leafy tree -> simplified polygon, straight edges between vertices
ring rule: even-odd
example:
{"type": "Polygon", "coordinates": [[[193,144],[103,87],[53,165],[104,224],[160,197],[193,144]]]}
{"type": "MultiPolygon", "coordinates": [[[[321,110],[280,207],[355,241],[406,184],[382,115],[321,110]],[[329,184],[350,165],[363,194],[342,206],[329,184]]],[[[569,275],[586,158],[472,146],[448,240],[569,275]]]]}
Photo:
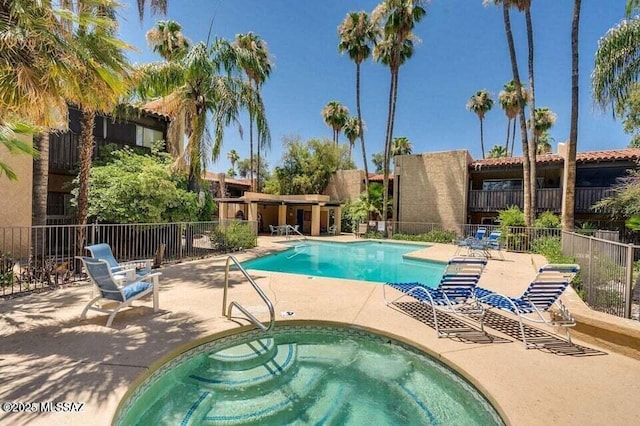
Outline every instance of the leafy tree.
{"type": "Polygon", "coordinates": [[[372,52],[372,47],[376,42],[380,34],[380,30],[369,18],[367,12],[349,12],[338,28],[340,42],[338,47],[340,52],[347,52],[356,65],[356,103],[359,128],[358,134],[360,137],[365,175],[365,193],[367,197],[369,184],[368,175],[368,165],[364,135],[364,125],[361,112],[360,79],[360,69],[361,63],[369,58],[372,52]]]}
{"type": "Polygon", "coordinates": [[[350,168],[346,147],[337,145],[327,140],[312,139],[304,143],[297,138],[286,138],[284,142],[284,150],[282,166],[275,168],[274,177],[278,182],[277,186],[270,183],[270,188],[278,188],[279,193],[284,195],[307,194],[315,194],[322,193],[326,187],[331,177],[337,170],[350,168]]]}
{"type": "Polygon", "coordinates": [[[374,59],[389,67],[391,80],[389,93],[387,126],[385,137],[383,183],[385,205],[388,198],[389,172],[394,123],[396,105],[398,89],[398,76],[401,65],[411,57],[414,49],[413,44],[414,36],[412,32],[416,24],[427,14],[423,6],[427,4],[425,0],[384,0],[372,11],[372,21],[381,26],[382,38],[374,48],[374,59]]]}
{"type": "Polygon", "coordinates": [[[485,158],[485,154],[483,132],[483,121],[486,113],[492,109],[493,105],[493,100],[490,94],[485,90],[478,90],[470,99],[466,105],[467,109],[476,114],[479,120],[480,124],[480,136],[482,156],[483,160],[485,158]]]}
{"type": "Polygon", "coordinates": [[[596,211],[605,212],[610,212],[613,218],[619,218],[626,219],[640,215],[640,172],[636,171],[630,171],[628,176],[622,179],[620,183],[615,189],[614,195],[598,201],[592,208],[596,211]]]}
{"type": "MultiPolygon", "coordinates": [[[[260,95],[260,89],[262,85],[270,75],[271,71],[271,62],[266,42],[257,35],[249,31],[247,34],[237,34],[233,46],[238,52],[239,65],[246,75],[256,92],[260,95]]],[[[261,170],[260,163],[261,158],[260,153],[261,148],[270,148],[270,138],[259,137],[257,148],[257,180],[256,185],[259,189],[261,185],[260,180],[261,176],[260,171],[261,170]]],[[[254,161],[253,148],[253,131],[254,111],[249,107],[249,117],[250,125],[249,129],[250,149],[250,160],[254,161]]],[[[252,188],[255,190],[254,186],[253,175],[254,166],[252,164],[250,176],[252,188]]]]}
{"type": "MultiPolygon", "coordinates": [[[[251,165],[257,166],[259,164],[261,168],[259,172],[260,176],[263,176],[265,180],[270,178],[269,164],[264,158],[262,162],[258,163],[256,158],[256,154],[254,154],[254,159],[253,163],[249,158],[245,158],[237,161],[238,169],[238,173],[240,177],[244,179],[248,178],[251,174],[251,165]]],[[[255,170],[253,172],[257,175],[259,171],[255,170]]],[[[261,187],[256,189],[261,190],[261,187]]]]}
{"type": "Polygon", "coordinates": [[[375,168],[375,173],[383,173],[384,169],[384,153],[376,153],[372,155],[372,163],[374,164],[375,168]]]}
{"type": "Polygon", "coordinates": [[[392,156],[401,155],[410,155],[412,152],[412,144],[410,140],[406,137],[395,137],[392,142],[392,151],[391,149],[392,156]]]}
{"type": "Polygon", "coordinates": [[[231,124],[237,124],[241,109],[252,109],[256,121],[259,138],[269,138],[269,131],[263,104],[260,95],[250,84],[231,74],[239,68],[239,59],[236,51],[226,40],[217,40],[210,49],[202,42],[193,46],[183,58],[177,61],[144,65],[137,68],[135,94],[144,100],[150,95],[163,95],[162,105],[168,115],[174,118],[185,116],[189,130],[187,146],[181,160],[182,164],[188,164],[189,176],[189,188],[195,192],[199,192],[203,173],[206,167],[208,153],[214,161],[218,159],[224,138],[224,129],[231,124]],[[213,132],[208,130],[207,121],[210,116],[213,122],[213,132]],[[222,69],[227,70],[226,74],[220,73],[222,69]]]}
{"type": "Polygon", "coordinates": [[[333,131],[333,141],[338,144],[339,133],[345,125],[349,116],[349,109],[337,101],[330,101],[323,109],[321,113],[325,122],[333,131]]]}
{"type": "MultiPolygon", "coordinates": [[[[194,193],[187,191],[185,176],[173,173],[170,168],[171,160],[169,154],[139,155],[127,149],[112,152],[113,159],[104,166],[95,166],[91,169],[88,214],[100,222],[121,223],[156,223],[194,220],[203,206],[198,206],[198,196],[194,193]]],[[[72,204],[77,205],[77,189],[73,191],[74,197],[72,204]]]]}
{"type": "Polygon", "coordinates": [[[534,227],[539,228],[559,228],[561,223],[560,219],[557,215],[550,211],[544,211],[539,215],[534,224],[534,227]]]}
{"type": "Polygon", "coordinates": [[[507,153],[505,147],[500,145],[495,145],[489,152],[487,157],[490,158],[496,158],[507,157],[507,153]]]}
{"type": "Polygon", "coordinates": [[[245,158],[237,161],[238,171],[239,176],[244,179],[246,178],[250,175],[251,165],[251,161],[249,158],[245,158]]]}
{"type": "Polygon", "coordinates": [[[356,140],[358,138],[361,126],[357,117],[349,117],[345,123],[343,130],[345,135],[349,141],[349,160],[351,163],[352,154],[352,150],[356,140]]]}
{"type": "Polygon", "coordinates": [[[170,20],[165,21],[161,20],[156,23],[156,26],[146,33],[147,42],[154,52],[158,53],[161,57],[167,61],[179,60],[185,56],[189,49],[190,45],[189,41],[182,32],[182,26],[177,22],[170,20]]]}

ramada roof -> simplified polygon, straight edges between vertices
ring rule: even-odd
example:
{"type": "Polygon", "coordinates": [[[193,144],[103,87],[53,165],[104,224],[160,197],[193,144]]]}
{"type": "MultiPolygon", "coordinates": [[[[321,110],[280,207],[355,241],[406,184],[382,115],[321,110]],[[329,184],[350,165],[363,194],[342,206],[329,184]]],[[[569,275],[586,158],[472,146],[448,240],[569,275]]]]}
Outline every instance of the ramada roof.
{"type": "MultiPolygon", "coordinates": [[[[640,148],[625,148],[625,149],[594,151],[590,151],[577,153],[576,158],[576,163],[604,162],[619,161],[635,161],[640,160],[640,148]]],[[[473,169],[479,169],[493,167],[500,167],[517,166],[523,164],[523,157],[502,157],[500,158],[493,158],[474,161],[468,166],[473,169]]],[[[536,164],[550,164],[554,163],[563,164],[563,157],[557,154],[544,154],[536,156],[536,164]]]]}
{"type": "MultiPolygon", "coordinates": [[[[229,184],[233,185],[244,186],[248,188],[251,187],[250,179],[236,179],[225,177],[225,184],[229,184]]],[[[204,178],[205,180],[218,182],[218,173],[214,173],[207,171],[204,174],[204,178]]]]}

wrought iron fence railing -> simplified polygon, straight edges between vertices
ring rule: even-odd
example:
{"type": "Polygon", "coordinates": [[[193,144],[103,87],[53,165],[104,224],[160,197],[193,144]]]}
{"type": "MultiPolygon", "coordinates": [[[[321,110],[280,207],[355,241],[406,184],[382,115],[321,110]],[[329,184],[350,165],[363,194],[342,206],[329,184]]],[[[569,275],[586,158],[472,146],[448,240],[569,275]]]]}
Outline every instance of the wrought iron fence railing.
{"type": "Polygon", "coordinates": [[[632,298],[634,267],[634,260],[640,246],[620,243],[574,233],[562,232],[562,248],[563,254],[573,257],[581,268],[579,290],[586,303],[593,309],[614,315],[629,318],[636,316],[638,307],[634,305],[632,298]]]}
{"type": "Polygon", "coordinates": [[[116,224],[54,225],[26,227],[0,227],[0,296],[7,296],[51,287],[81,279],[80,268],[75,259],[76,255],[86,255],[85,246],[98,243],[106,243],[110,245],[116,258],[124,262],[137,259],[154,258],[157,267],[162,263],[205,257],[230,251],[245,244],[255,244],[257,236],[257,222],[229,220],[221,222],[190,222],[147,224],[116,224]],[[237,222],[247,228],[240,233],[226,232],[237,222]]]}

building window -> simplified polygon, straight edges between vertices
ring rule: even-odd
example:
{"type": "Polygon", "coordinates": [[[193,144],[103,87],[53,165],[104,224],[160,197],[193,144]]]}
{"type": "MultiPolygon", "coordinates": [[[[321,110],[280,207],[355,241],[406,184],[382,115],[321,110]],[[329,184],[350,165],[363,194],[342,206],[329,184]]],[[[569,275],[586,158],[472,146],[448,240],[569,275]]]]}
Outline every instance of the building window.
{"type": "Polygon", "coordinates": [[[136,133],[136,145],[151,148],[155,142],[160,141],[164,139],[162,131],[148,128],[141,126],[137,126],[136,133]]]}
{"type": "Polygon", "coordinates": [[[522,179],[491,179],[489,180],[484,180],[482,189],[486,191],[511,190],[522,190],[522,179]]]}

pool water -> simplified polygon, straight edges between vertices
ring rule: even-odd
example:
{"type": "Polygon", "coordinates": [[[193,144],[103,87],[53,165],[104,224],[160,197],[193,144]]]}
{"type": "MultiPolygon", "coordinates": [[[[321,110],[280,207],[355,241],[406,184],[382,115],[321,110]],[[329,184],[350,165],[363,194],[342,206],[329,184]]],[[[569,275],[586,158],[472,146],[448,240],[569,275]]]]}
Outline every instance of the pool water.
{"type": "Polygon", "coordinates": [[[345,243],[309,241],[295,244],[289,249],[279,253],[244,262],[244,269],[254,269],[267,271],[291,273],[325,277],[350,279],[375,282],[418,282],[435,287],[440,280],[445,268],[445,264],[432,261],[408,258],[403,255],[426,248],[429,246],[410,244],[371,242],[345,243]]]}
{"type": "Polygon", "coordinates": [[[503,425],[502,421],[494,409],[474,387],[445,365],[409,346],[382,336],[352,328],[314,325],[280,325],[267,334],[256,330],[226,337],[195,347],[162,366],[139,385],[117,412],[114,425],[280,425],[287,424],[310,425],[446,425],[503,425]]]}

